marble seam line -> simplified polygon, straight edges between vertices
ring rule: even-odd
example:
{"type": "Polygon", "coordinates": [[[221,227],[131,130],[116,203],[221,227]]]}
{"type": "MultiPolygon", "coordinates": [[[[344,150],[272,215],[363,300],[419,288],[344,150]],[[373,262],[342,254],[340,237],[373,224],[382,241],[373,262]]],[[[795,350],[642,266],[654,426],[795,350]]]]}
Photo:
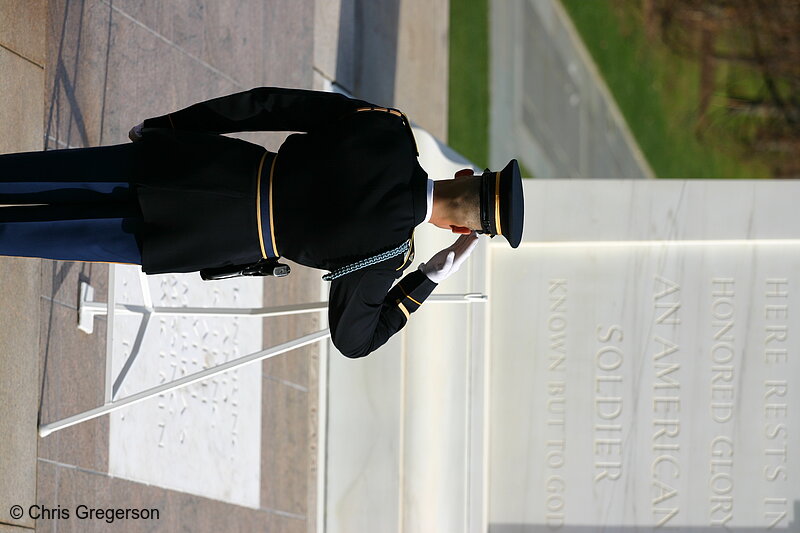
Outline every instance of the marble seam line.
{"type": "Polygon", "coordinates": [[[308,387],[294,383],[290,381],[266,374],[262,377],[265,379],[276,382],[306,393],[309,392],[308,387]]]}
{"type": "Polygon", "coordinates": [[[114,478],[108,473],[90,469],[53,460],[40,457],[36,457],[39,462],[50,464],[59,467],[74,470],[93,475],[98,475],[100,476],[114,478]]]}
{"type": "Polygon", "coordinates": [[[44,70],[44,65],[40,64],[17,51],[2,43],[0,43],[0,48],[7,50],[7,51],[32,64],[42,70],[44,70]]]}
{"type": "Polygon", "coordinates": [[[78,311],[78,307],[61,301],[51,297],[45,295],[41,295],[42,300],[43,299],[62,306],[74,311],[78,311]]]}

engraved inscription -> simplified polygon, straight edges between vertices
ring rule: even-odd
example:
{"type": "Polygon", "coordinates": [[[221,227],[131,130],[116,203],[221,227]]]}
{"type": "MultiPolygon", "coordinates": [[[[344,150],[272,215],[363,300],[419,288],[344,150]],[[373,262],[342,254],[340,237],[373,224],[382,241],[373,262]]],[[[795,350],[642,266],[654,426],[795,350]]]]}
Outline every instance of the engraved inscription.
{"type": "MultiPolygon", "coordinates": [[[[120,477],[130,477],[162,487],[189,491],[195,494],[241,505],[258,505],[260,494],[259,470],[253,468],[260,460],[259,440],[255,438],[260,432],[260,369],[232,370],[183,388],[163,393],[152,400],[118,412],[110,417],[109,440],[109,474],[120,477]]],[[[119,396],[127,396],[144,388],[192,374],[262,347],[261,323],[232,317],[214,318],[199,316],[153,316],[148,323],[135,316],[117,315],[114,319],[113,366],[120,367],[137,344],[139,355],[118,392],[119,396]]],[[[242,279],[205,286],[200,278],[171,274],[141,279],[139,269],[120,265],[116,268],[115,297],[117,302],[141,305],[145,291],[158,307],[260,307],[262,294],[260,281],[242,279]]]]}
{"type": "Polygon", "coordinates": [[[726,527],[733,517],[733,496],[734,488],[733,473],[734,441],[731,437],[734,430],[732,422],[734,410],[735,392],[735,339],[734,335],[735,315],[735,280],[731,278],[716,277],[711,280],[711,334],[712,342],[710,350],[710,420],[715,434],[710,443],[709,514],[709,525],[713,527],[726,527]]]}
{"type": "Polygon", "coordinates": [[[681,472],[679,435],[681,426],[680,413],[680,382],[679,378],[680,364],[680,349],[677,343],[672,340],[676,325],[680,325],[681,289],[679,283],[656,274],[654,281],[654,290],[653,294],[654,308],[653,340],[656,346],[652,357],[654,373],[653,390],[653,430],[651,442],[654,459],[651,468],[652,483],[651,508],[656,528],[671,527],[670,523],[680,512],[678,497],[678,482],[681,472]]]}
{"type": "Polygon", "coordinates": [[[788,443],[788,407],[787,397],[789,385],[785,377],[788,371],[789,353],[787,341],[789,334],[788,328],[789,312],[789,283],[787,278],[766,278],[764,314],[766,321],[763,359],[767,378],[764,383],[763,406],[764,429],[763,476],[768,485],[767,494],[763,499],[763,514],[766,526],[770,529],[787,527],[789,520],[788,516],[789,504],[786,498],[777,496],[786,493],[790,480],[787,465],[788,443]]]}
{"type": "MultiPolygon", "coordinates": [[[[500,349],[492,352],[493,424],[491,459],[499,466],[490,486],[493,509],[489,529],[525,529],[555,533],[567,531],[793,531],[797,529],[800,494],[800,462],[796,461],[798,416],[796,382],[800,374],[791,324],[798,319],[794,277],[800,274],[800,239],[797,244],[771,242],[614,246],[568,247],[531,247],[522,252],[533,266],[525,276],[513,276],[515,285],[504,289],[495,309],[515,308],[511,316],[491,324],[504,329],[491,335],[500,349]]],[[[497,267],[502,278],[516,269],[505,262],[497,267]]]]}
{"type": "Polygon", "coordinates": [[[564,476],[566,439],[565,434],[566,399],[566,373],[567,351],[566,342],[568,326],[567,319],[567,306],[568,284],[566,279],[550,279],[548,284],[549,306],[547,324],[549,340],[548,347],[547,394],[546,456],[545,463],[547,471],[545,481],[545,518],[547,527],[552,530],[560,529],[565,524],[565,495],[566,485],[564,476]]]}
{"type": "Polygon", "coordinates": [[[623,339],[623,329],[620,325],[605,326],[599,325],[596,329],[596,337],[600,345],[595,354],[594,414],[595,421],[593,430],[594,476],[595,485],[619,481],[623,469],[622,460],[622,427],[620,420],[623,413],[622,381],[623,351],[618,345],[623,339]]]}

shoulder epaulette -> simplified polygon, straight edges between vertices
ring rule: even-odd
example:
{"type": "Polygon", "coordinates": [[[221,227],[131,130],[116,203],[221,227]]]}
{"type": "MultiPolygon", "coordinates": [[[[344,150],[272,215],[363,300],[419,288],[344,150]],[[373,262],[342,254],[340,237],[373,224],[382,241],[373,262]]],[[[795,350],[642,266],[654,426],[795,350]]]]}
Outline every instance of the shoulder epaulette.
{"type": "Polygon", "coordinates": [[[356,112],[371,111],[385,112],[396,116],[401,119],[407,130],[411,140],[416,156],[419,156],[419,153],[414,135],[408,117],[402,112],[397,109],[373,106],[368,107],[363,107],[356,109],[356,112]]]}

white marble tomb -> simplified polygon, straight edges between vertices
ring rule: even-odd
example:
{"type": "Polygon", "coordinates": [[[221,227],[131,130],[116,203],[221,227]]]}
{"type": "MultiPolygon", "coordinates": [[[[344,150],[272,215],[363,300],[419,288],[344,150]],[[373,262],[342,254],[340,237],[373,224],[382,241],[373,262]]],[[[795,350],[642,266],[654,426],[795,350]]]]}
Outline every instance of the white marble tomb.
{"type": "Polygon", "coordinates": [[[732,531],[800,531],[800,323],[800,217],[796,208],[800,183],[725,181],[543,181],[526,183],[526,231],[521,249],[490,247],[490,377],[488,523],[491,532],[709,530],[726,528],[732,531]]]}

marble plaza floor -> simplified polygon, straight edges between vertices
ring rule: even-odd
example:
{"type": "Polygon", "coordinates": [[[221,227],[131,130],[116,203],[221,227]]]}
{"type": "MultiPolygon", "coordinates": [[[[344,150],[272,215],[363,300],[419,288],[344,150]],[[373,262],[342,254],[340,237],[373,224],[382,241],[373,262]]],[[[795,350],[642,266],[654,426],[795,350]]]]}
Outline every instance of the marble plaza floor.
{"type": "MultiPolygon", "coordinates": [[[[377,103],[404,108],[414,121],[446,141],[447,77],[447,1],[381,1],[359,6],[345,0],[180,0],[173,2],[126,0],[6,0],[0,4],[0,153],[127,143],[127,129],[144,119],[209,98],[262,85],[321,88],[323,80],[333,80],[354,94],[377,103]]],[[[317,481],[319,350],[315,345],[267,360],[261,365],[259,406],[260,450],[252,467],[260,472],[255,500],[246,505],[200,495],[209,491],[176,489],[114,475],[109,415],[38,438],[37,421],[51,421],[102,404],[107,322],[98,316],[91,336],[76,329],[79,282],[93,285],[97,302],[107,299],[108,265],[2,257],[0,265],[0,409],[0,532],[45,531],[106,531],[112,528],[105,520],[80,520],[75,515],[76,506],[158,508],[158,520],[128,520],[113,526],[125,531],[316,531],[319,523],[317,481]],[[48,517],[33,520],[26,510],[35,504],[51,510],[48,517]],[[12,504],[26,509],[21,518],[13,518],[12,504]],[[64,508],[72,511],[69,518],[59,514],[64,508]]],[[[289,278],[264,282],[263,301],[276,305],[320,300],[319,272],[297,267],[289,278]]],[[[265,320],[262,330],[263,346],[271,346],[322,327],[318,314],[265,320]]],[[[284,134],[260,133],[242,137],[275,148],[284,134]]],[[[150,354],[141,354],[138,365],[150,354]]]]}

